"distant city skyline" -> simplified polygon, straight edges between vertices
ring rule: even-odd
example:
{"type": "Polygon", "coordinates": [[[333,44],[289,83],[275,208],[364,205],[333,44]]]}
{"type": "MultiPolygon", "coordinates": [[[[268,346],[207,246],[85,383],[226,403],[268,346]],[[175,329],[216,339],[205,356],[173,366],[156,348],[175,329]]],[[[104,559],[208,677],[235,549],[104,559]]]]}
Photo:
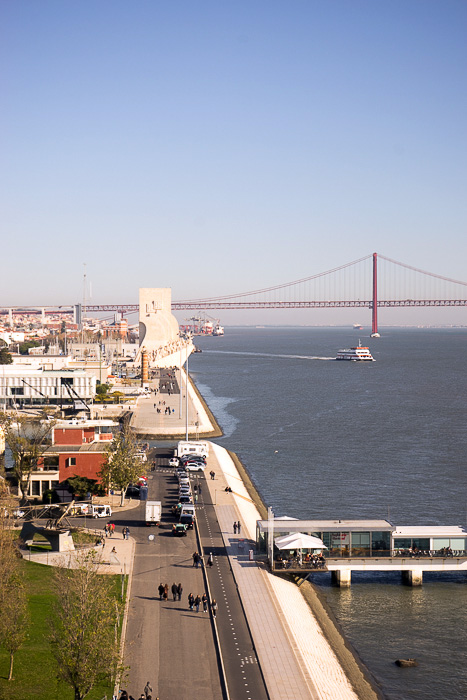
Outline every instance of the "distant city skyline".
{"type": "MultiPolygon", "coordinates": [[[[0,305],[79,303],[83,297],[83,263],[94,303],[130,303],[137,300],[139,287],[171,287],[174,300],[224,295],[272,286],[319,273],[377,251],[400,262],[466,282],[467,100],[465,88],[467,5],[459,0],[389,3],[299,0],[287,6],[277,0],[256,0],[226,5],[213,2],[167,4],[149,0],[67,4],[54,0],[20,0],[0,6],[3,108],[0,116],[2,273],[0,305]]],[[[368,309],[281,312],[268,311],[214,312],[226,324],[310,323],[320,325],[370,321],[368,309]]],[[[381,310],[380,323],[422,324],[461,323],[467,315],[463,309],[381,310]]]]}

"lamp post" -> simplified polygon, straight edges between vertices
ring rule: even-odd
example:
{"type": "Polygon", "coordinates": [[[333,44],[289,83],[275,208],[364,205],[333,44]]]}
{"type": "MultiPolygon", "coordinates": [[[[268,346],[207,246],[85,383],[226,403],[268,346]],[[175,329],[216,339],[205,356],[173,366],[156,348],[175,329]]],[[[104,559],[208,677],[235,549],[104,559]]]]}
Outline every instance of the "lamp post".
{"type": "Polygon", "coordinates": [[[180,358],[179,379],[179,420],[181,420],[182,416],[182,344],[180,344],[179,352],[180,354],[180,358]]]}
{"type": "Polygon", "coordinates": [[[188,345],[187,343],[186,350],[186,441],[188,441],[188,383],[189,379],[188,360],[189,355],[188,350],[188,345]]]}

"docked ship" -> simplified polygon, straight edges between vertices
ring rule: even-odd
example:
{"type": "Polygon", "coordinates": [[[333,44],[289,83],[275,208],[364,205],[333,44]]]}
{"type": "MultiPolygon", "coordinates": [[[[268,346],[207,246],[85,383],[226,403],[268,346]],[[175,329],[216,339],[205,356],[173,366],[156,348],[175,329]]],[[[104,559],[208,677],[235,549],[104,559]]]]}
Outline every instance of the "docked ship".
{"type": "Polygon", "coordinates": [[[224,335],[224,327],[218,324],[213,328],[212,335],[215,336],[220,336],[224,335]]]}
{"type": "Polygon", "coordinates": [[[359,340],[359,345],[355,347],[344,349],[339,350],[336,357],[336,360],[361,361],[375,361],[371,354],[368,347],[363,347],[359,340]]]}

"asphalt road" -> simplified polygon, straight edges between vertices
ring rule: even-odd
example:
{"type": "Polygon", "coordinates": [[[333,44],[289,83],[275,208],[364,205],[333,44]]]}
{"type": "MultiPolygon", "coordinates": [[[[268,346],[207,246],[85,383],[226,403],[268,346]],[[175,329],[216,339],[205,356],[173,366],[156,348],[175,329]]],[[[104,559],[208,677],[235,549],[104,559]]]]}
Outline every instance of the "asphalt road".
{"type": "Polygon", "coordinates": [[[124,663],[130,667],[128,679],[123,686],[137,699],[148,679],[153,687],[153,698],[173,700],[188,696],[192,700],[220,700],[226,697],[222,682],[221,657],[223,662],[230,700],[267,700],[267,694],[237,590],[223,544],[221,534],[204,477],[196,475],[192,480],[201,484],[202,490],[197,509],[198,524],[206,559],[211,550],[214,556],[214,567],[194,568],[192,553],[199,550],[194,529],[185,537],[173,537],[171,530],[175,520],[170,513],[171,506],[178,501],[178,484],[172,469],[168,467],[168,456],[159,454],[155,457],[156,467],[149,475],[149,498],[163,501],[161,527],[150,528],[143,524],[144,504],[113,519],[118,529],[128,523],[136,544],[124,663]],[[215,643],[216,636],[211,614],[188,610],[188,593],[203,595],[206,590],[204,575],[208,576],[211,593],[218,603],[217,626],[220,649],[215,643]],[[182,601],[173,601],[170,589],[173,583],[183,583],[182,601]],[[169,600],[160,602],[157,588],[160,583],[169,585],[169,600]]]}
{"type": "MultiPolygon", "coordinates": [[[[211,551],[215,562],[212,567],[194,568],[192,556],[199,548],[195,530],[190,530],[185,538],[172,536],[172,525],[176,521],[170,512],[171,506],[178,502],[178,481],[168,464],[169,454],[158,450],[150,455],[156,466],[148,478],[149,499],[162,501],[162,519],[159,527],[148,527],[144,522],[144,502],[134,509],[111,516],[118,532],[127,524],[136,544],[123,665],[128,667],[127,677],[121,686],[136,698],[140,697],[148,680],[153,688],[152,700],[178,700],[185,697],[196,700],[267,700],[268,696],[238,592],[204,475],[192,474],[191,481],[201,486],[197,509],[197,523],[206,562],[211,551]],[[219,606],[215,625],[210,613],[189,611],[187,594],[200,595],[209,590],[219,606]],[[173,582],[183,585],[182,599],[174,601],[171,592],[173,582]],[[168,601],[159,600],[158,587],[160,583],[169,585],[168,601]],[[227,684],[227,697],[223,680],[225,676],[227,684]],[[209,589],[204,577],[208,577],[209,589]]],[[[92,521],[95,527],[103,529],[107,520],[92,521]]]]}

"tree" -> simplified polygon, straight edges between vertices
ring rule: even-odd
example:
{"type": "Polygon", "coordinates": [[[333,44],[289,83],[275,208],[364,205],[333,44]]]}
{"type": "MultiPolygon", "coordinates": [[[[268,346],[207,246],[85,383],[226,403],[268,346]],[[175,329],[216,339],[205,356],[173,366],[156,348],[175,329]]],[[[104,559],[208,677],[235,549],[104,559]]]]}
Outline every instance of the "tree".
{"type": "Polygon", "coordinates": [[[51,622],[51,633],[53,653],[57,661],[59,677],[74,689],[75,700],[83,700],[97,682],[113,677],[118,673],[118,641],[116,630],[118,624],[119,606],[112,590],[112,578],[98,574],[99,559],[95,551],[91,550],[78,556],[75,569],[57,569],[55,573],[56,587],[58,598],[54,616],[51,622]]]}
{"type": "Polygon", "coordinates": [[[3,428],[5,435],[5,441],[12,454],[14,465],[13,472],[17,479],[23,501],[25,501],[29,488],[32,472],[37,469],[39,463],[48,445],[48,439],[55,422],[51,421],[32,421],[28,418],[19,416],[13,417],[4,413],[0,413],[0,424],[3,428]]]}
{"type": "Polygon", "coordinates": [[[12,364],[13,362],[12,356],[11,353],[9,353],[7,348],[3,346],[3,347],[0,348],[0,365],[12,364]]]}
{"type": "Polygon", "coordinates": [[[85,498],[88,493],[99,496],[104,494],[102,485],[97,482],[97,480],[79,476],[75,476],[67,479],[67,483],[71,488],[76,497],[85,498]]]}
{"type": "Polygon", "coordinates": [[[106,487],[114,487],[121,490],[121,505],[125,504],[124,503],[125,492],[129,484],[137,480],[142,473],[142,465],[141,460],[138,455],[139,447],[136,437],[127,424],[124,424],[123,428],[114,438],[108,447],[106,460],[101,469],[99,476],[106,487]]]}
{"type": "Polygon", "coordinates": [[[5,516],[5,509],[1,503],[0,530],[0,644],[6,649],[10,656],[10,664],[8,680],[13,680],[13,672],[14,656],[23,643],[27,633],[29,616],[27,606],[27,600],[23,581],[19,572],[18,557],[16,548],[7,525],[7,520],[5,516]]]}

